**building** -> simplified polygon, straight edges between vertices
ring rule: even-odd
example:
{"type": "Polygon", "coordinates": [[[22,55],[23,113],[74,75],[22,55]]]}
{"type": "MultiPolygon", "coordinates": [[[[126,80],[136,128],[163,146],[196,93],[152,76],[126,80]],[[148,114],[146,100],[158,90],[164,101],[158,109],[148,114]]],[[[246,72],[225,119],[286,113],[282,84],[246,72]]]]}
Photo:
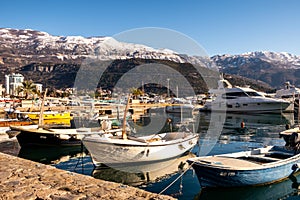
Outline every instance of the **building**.
{"type": "Polygon", "coordinates": [[[0,84],[0,97],[5,97],[5,87],[4,89],[3,84],[0,84]]]}
{"type": "Polygon", "coordinates": [[[19,86],[22,86],[22,82],[24,82],[24,76],[21,74],[17,73],[13,73],[9,75],[5,75],[5,87],[6,95],[12,95],[16,96],[18,95],[18,91],[17,90],[19,86]]]}
{"type": "Polygon", "coordinates": [[[40,93],[44,90],[42,89],[43,87],[42,88],[43,85],[39,83],[34,83],[35,87],[36,85],[36,90],[40,93]]]}

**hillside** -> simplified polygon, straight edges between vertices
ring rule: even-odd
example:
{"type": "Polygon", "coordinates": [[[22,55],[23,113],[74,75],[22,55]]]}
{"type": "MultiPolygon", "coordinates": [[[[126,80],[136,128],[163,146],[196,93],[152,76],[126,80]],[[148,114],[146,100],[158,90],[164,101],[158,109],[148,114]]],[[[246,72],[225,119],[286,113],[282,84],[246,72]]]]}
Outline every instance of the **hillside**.
{"type": "Polygon", "coordinates": [[[102,60],[111,60],[112,62],[100,82],[98,86],[112,88],[123,74],[136,66],[147,63],[155,63],[167,65],[181,73],[193,86],[196,92],[205,92],[207,89],[200,74],[196,71],[190,63],[198,65],[203,72],[207,73],[211,73],[209,68],[216,65],[220,71],[226,74],[231,74],[231,82],[240,84],[250,85],[254,88],[266,91],[270,90],[274,87],[279,88],[285,81],[289,81],[294,84],[300,85],[300,79],[297,78],[300,73],[300,57],[285,53],[263,52],[256,52],[239,55],[217,55],[210,58],[204,57],[191,57],[186,55],[182,55],[166,49],[159,50],[139,44],[133,44],[120,42],[108,37],[94,37],[86,38],[79,36],[54,36],[47,33],[33,30],[21,30],[0,28],[0,83],[4,84],[4,75],[13,72],[19,72],[24,74],[25,78],[42,83],[46,87],[61,88],[72,87],[78,70],[85,59],[96,58],[102,60]]]}

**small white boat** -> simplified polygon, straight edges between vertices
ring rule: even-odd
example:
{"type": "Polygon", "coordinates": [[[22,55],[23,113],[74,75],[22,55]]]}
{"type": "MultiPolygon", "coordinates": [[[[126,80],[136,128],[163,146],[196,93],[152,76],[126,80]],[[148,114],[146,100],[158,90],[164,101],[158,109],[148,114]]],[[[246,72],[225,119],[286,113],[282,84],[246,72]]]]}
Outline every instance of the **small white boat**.
{"type": "Polygon", "coordinates": [[[178,98],[173,98],[172,100],[172,104],[168,105],[165,109],[167,113],[183,113],[187,112],[191,113],[195,107],[191,102],[184,99],[178,98]]]}
{"type": "Polygon", "coordinates": [[[145,136],[133,137],[135,136],[128,136],[126,128],[126,114],[128,109],[130,96],[129,95],[127,104],[125,108],[122,130],[120,134],[112,132],[114,134],[91,134],[83,137],[82,142],[91,155],[93,162],[96,166],[103,164],[108,165],[111,167],[116,167],[125,164],[127,165],[141,163],[148,163],[166,160],[168,159],[175,158],[192,149],[197,143],[199,135],[197,133],[181,132],[172,132],[156,134],[145,136]]]}
{"type": "Polygon", "coordinates": [[[93,161],[96,166],[99,166],[101,163],[107,165],[112,166],[116,166],[124,164],[132,164],[144,162],[148,162],[161,161],[166,160],[171,158],[175,158],[192,149],[197,143],[198,139],[198,134],[194,133],[176,132],[170,132],[168,133],[164,133],[138,137],[128,136],[127,135],[127,139],[123,139],[122,136],[114,136],[111,134],[93,134],[85,136],[82,140],[84,145],[90,153],[93,161]]]}

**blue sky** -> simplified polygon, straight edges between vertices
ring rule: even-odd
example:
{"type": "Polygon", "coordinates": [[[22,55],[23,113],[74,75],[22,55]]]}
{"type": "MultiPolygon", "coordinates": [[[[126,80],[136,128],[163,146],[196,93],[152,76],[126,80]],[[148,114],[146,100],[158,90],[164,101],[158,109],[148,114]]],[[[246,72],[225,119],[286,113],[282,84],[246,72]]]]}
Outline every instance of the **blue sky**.
{"type": "Polygon", "coordinates": [[[47,32],[53,35],[58,35],[107,36],[111,36],[130,29],[146,27],[158,27],[171,29],[183,33],[197,41],[206,51],[209,55],[224,54],[239,54],[254,51],[264,51],[285,52],[300,55],[300,0],[180,0],[118,0],[42,0],[1,0],[0,27],[5,28],[30,29],[38,30],[47,32]]]}

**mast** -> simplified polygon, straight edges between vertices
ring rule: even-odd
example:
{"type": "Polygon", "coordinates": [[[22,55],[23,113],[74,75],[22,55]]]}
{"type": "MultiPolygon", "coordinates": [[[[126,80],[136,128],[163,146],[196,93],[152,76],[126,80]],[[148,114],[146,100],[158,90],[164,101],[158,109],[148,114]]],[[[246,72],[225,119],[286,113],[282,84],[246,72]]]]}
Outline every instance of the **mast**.
{"type": "Polygon", "coordinates": [[[122,138],[125,140],[127,140],[126,127],[126,117],[129,105],[130,97],[131,96],[129,93],[128,97],[127,102],[125,109],[123,118],[122,131],[122,138]]]}
{"type": "Polygon", "coordinates": [[[47,87],[45,90],[44,96],[42,102],[41,109],[40,110],[39,121],[38,125],[39,129],[41,127],[43,127],[44,123],[43,125],[44,121],[43,113],[44,111],[44,104],[46,97],[47,91],[47,87]]]}

